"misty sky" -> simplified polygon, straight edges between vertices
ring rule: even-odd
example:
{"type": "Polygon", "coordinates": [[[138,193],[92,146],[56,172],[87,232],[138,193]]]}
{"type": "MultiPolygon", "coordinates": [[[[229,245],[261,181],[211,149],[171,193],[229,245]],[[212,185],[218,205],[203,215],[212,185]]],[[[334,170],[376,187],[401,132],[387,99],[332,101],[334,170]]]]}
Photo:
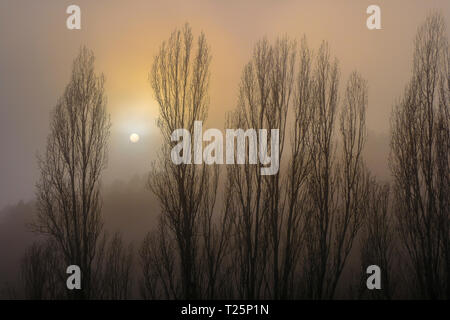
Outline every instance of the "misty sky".
{"type": "Polygon", "coordinates": [[[341,89],[351,71],[358,70],[369,83],[369,106],[367,112],[367,124],[369,135],[367,161],[372,170],[379,175],[387,174],[387,162],[389,123],[392,105],[400,96],[410,76],[414,34],[428,12],[434,9],[441,11],[448,22],[450,14],[450,1],[371,0],[309,1],[245,1],[231,0],[129,1],[97,0],[48,1],[0,0],[0,207],[33,197],[37,177],[36,154],[43,151],[49,130],[49,114],[68,82],[73,60],[82,44],[86,44],[96,55],[96,71],[105,73],[108,108],[112,121],[109,166],[103,177],[104,184],[108,184],[117,179],[128,179],[134,175],[146,173],[158,148],[157,109],[147,78],[153,59],[162,41],[168,38],[173,29],[189,21],[195,34],[204,31],[212,52],[209,126],[222,128],[225,113],[236,106],[238,84],[243,66],[250,59],[254,42],[266,35],[270,40],[283,33],[298,39],[305,34],[311,47],[316,49],[322,40],[328,40],[333,54],[339,59],[341,71],[341,89]],[[66,7],[71,4],[80,5],[82,12],[82,31],[70,31],[66,29],[66,7]],[[366,9],[371,3],[381,6],[382,30],[369,31],[366,27],[366,9]],[[142,137],[139,143],[131,144],[127,138],[135,131],[142,137]]]}

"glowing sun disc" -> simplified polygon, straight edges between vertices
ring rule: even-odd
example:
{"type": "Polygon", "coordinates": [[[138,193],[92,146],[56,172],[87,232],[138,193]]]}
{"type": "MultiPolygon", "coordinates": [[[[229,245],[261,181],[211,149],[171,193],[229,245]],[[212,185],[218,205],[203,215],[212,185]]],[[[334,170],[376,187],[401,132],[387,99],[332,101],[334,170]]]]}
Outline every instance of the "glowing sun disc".
{"type": "Polygon", "coordinates": [[[136,143],[138,142],[140,138],[138,134],[134,133],[130,135],[129,139],[132,143],[136,143]]]}

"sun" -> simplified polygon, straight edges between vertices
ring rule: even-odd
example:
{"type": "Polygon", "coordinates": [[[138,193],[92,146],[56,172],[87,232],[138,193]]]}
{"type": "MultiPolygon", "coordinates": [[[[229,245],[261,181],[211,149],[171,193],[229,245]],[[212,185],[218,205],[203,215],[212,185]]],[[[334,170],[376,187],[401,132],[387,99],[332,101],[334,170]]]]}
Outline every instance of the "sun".
{"type": "Polygon", "coordinates": [[[129,138],[129,140],[133,143],[137,143],[140,139],[139,135],[136,133],[132,133],[129,138]]]}

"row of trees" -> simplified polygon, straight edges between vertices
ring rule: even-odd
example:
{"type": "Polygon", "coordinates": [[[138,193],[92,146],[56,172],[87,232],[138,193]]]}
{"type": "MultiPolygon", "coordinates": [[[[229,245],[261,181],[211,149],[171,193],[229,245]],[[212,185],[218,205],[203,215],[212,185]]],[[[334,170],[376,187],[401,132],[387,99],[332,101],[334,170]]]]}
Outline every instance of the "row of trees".
{"type": "MultiPolygon", "coordinates": [[[[161,212],[158,224],[146,237],[138,252],[140,294],[146,299],[197,299],[201,298],[278,299],[331,299],[352,291],[353,297],[390,299],[396,297],[450,298],[449,245],[449,107],[450,82],[448,44],[443,17],[434,13],[417,32],[412,78],[402,100],[393,108],[390,162],[394,179],[390,185],[378,182],[365,166],[363,156],[366,134],[365,119],[368,100],[367,82],[356,72],[351,73],[341,93],[339,64],[324,41],[316,52],[310,49],[304,37],[299,44],[285,36],[272,42],[264,39],[256,44],[251,59],[242,72],[236,109],[227,115],[227,128],[256,129],[279,128],[280,148],[280,169],[278,175],[266,176],[259,174],[263,164],[226,166],[173,164],[169,155],[173,145],[171,134],[175,129],[185,128],[192,132],[195,120],[207,120],[211,53],[203,33],[195,40],[188,25],[172,33],[168,41],[161,45],[149,77],[160,112],[158,123],[163,139],[161,151],[151,170],[147,184],[159,201],[161,212]],[[367,291],[365,268],[372,263],[381,267],[383,290],[367,291]],[[344,274],[350,258],[359,263],[360,281],[350,281],[344,274]],[[403,284],[404,292],[397,286],[400,280],[403,284]]],[[[46,235],[45,240],[31,248],[24,259],[22,274],[28,296],[36,298],[68,297],[81,298],[128,298],[131,291],[132,248],[126,248],[118,234],[108,239],[102,226],[99,178],[105,164],[110,123],[106,111],[102,76],[96,76],[93,69],[93,55],[83,48],[74,65],[72,79],[55,109],[46,153],[40,161],[41,179],[37,189],[38,209],[34,230],[46,235]],[[77,264],[83,271],[82,290],[66,291],[62,260],[66,265],[77,264]]]]}
{"type": "Polygon", "coordinates": [[[393,175],[392,185],[378,182],[366,168],[362,155],[366,138],[365,115],[367,104],[367,82],[356,72],[351,73],[341,96],[339,92],[340,75],[338,61],[333,58],[325,41],[315,54],[303,38],[299,46],[286,36],[271,43],[265,38],[256,44],[252,58],[242,71],[237,108],[227,116],[227,128],[280,129],[280,173],[273,176],[260,176],[261,165],[230,165],[220,171],[223,182],[218,186],[218,168],[204,165],[174,165],[167,160],[173,143],[169,134],[178,127],[192,129],[195,119],[205,120],[207,106],[209,51],[202,33],[194,49],[190,26],[174,32],[155,59],[150,79],[161,114],[159,125],[165,139],[160,161],[154,165],[148,184],[160,199],[162,212],[158,230],[150,234],[142,246],[140,253],[143,268],[142,295],[151,298],[241,298],[248,299],[271,298],[277,299],[294,298],[329,299],[336,297],[340,282],[345,291],[342,275],[350,255],[360,256],[361,284],[354,296],[381,298],[404,296],[444,298],[449,296],[449,206],[448,202],[449,172],[449,70],[448,44],[443,16],[433,13],[419,29],[416,37],[412,79],[401,102],[394,107],[393,115],[390,163],[393,175]],[[367,292],[365,267],[378,264],[383,271],[383,291],[367,292]],[[398,288],[399,281],[408,284],[403,291],[398,288]]]}
{"type": "Polygon", "coordinates": [[[173,298],[197,298],[238,297],[247,299],[308,297],[313,298],[333,298],[341,274],[363,219],[369,208],[365,207],[369,192],[369,174],[363,164],[362,154],[365,138],[365,112],[367,105],[367,83],[354,71],[348,80],[341,110],[339,110],[338,90],[340,77],[337,60],[332,58],[327,43],[323,43],[315,56],[303,38],[298,55],[296,43],[286,37],[278,39],[272,44],[266,39],[257,43],[251,60],[244,68],[239,89],[238,106],[227,118],[228,128],[261,129],[279,128],[281,169],[279,174],[271,176],[260,175],[261,165],[229,165],[224,174],[223,199],[215,205],[218,192],[218,167],[203,165],[176,165],[167,160],[172,146],[171,132],[180,126],[192,130],[195,119],[205,120],[207,103],[209,52],[204,35],[199,36],[195,50],[190,27],[186,26],[181,30],[174,32],[168,42],[163,44],[153,66],[151,80],[155,95],[160,107],[159,125],[164,138],[161,161],[155,165],[149,179],[149,186],[160,200],[162,213],[159,230],[148,238],[140,251],[144,267],[143,296],[173,298]],[[336,124],[338,120],[342,141],[341,150],[337,150],[336,124]],[[293,123],[287,121],[292,115],[293,123]]]}

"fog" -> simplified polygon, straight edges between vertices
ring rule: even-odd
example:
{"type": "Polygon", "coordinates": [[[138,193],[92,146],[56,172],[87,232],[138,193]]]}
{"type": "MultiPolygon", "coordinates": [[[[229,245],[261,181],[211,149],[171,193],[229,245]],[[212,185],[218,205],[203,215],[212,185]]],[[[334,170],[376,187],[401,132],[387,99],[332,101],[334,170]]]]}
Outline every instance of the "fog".
{"type": "Polygon", "coordinates": [[[108,165],[102,176],[103,215],[105,219],[105,230],[111,233],[118,231],[122,233],[126,242],[138,248],[147,232],[151,231],[159,213],[158,203],[146,186],[147,174],[160,147],[161,141],[156,121],[159,112],[147,77],[161,42],[168,38],[173,29],[189,22],[195,34],[204,32],[212,53],[209,109],[207,126],[223,129],[226,113],[234,109],[237,103],[238,87],[244,65],[249,61],[255,43],[265,36],[272,40],[285,34],[298,40],[305,35],[311,48],[317,49],[323,40],[329,41],[332,55],[338,57],[341,76],[340,93],[351,71],[357,70],[368,83],[368,106],[366,118],[368,137],[364,152],[365,160],[371,172],[381,180],[391,180],[388,161],[391,111],[394,104],[400,97],[411,75],[413,40],[418,27],[428,13],[437,8],[448,22],[450,17],[450,2],[442,0],[389,1],[380,0],[376,3],[381,7],[382,30],[369,31],[366,27],[366,8],[374,1],[270,1],[227,1],[209,0],[187,1],[157,1],[139,0],[128,2],[117,0],[77,0],[82,12],[82,30],[70,31],[65,26],[67,15],[65,11],[72,1],[50,1],[1,0],[0,5],[0,215],[0,288],[7,289],[8,284],[14,286],[19,275],[20,261],[26,248],[37,238],[26,225],[31,222],[35,207],[35,186],[39,176],[36,156],[44,151],[49,130],[50,113],[69,80],[73,60],[82,44],[88,46],[96,56],[96,71],[104,73],[106,80],[107,110],[112,120],[108,165]],[[131,143],[128,138],[132,132],[140,135],[139,143],[131,143]]]}
{"type": "Polygon", "coordinates": [[[76,1],[82,11],[82,30],[70,31],[65,27],[66,9],[71,1],[43,1],[5,0],[0,3],[0,40],[2,47],[0,54],[0,208],[24,200],[33,200],[35,183],[38,176],[36,154],[43,151],[48,133],[49,114],[69,79],[72,61],[83,43],[91,48],[97,56],[96,69],[105,74],[108,103],[113,125],[110,146],[109,166],[103,177],[105,183],[110,184],[116,179],[130,179],[133,175],[146,173],[160,144],[156,125],[157,109],[148,80],[148,72],[158,47],[174,28],[188,22],[192,25],[194,32],[205,32],[212,54],[209,125],[222,129],[225,113],[236,106],[237,88],[243,66],[249,59],[255,42],[265,36],[272,38],[284,34],[297,38],[306,35],[311,47],[316,48],[323,39],[330,42],[332,52],[340,61],[343,83],[353,69],[358,70],[369,83],[369,106],[367,112],[367,126],[370,133],[369,140],[374,144],[368,161],[376,172],[384,172],[387,166],[389,119],[393,103],[398,99],[411,72],[412,42],[417,27],[429,11],[439,8],[448,20],[450,9],[449,1],[377,1],[382,11],[382,30],[369,31],[365,26],[366,10],[371,1],[244,1],[135,1],[128,3],[121,1],[76,1]],[[139,144],[131,145],[127,139],[133,131],[142,136],[139,144]]]}

